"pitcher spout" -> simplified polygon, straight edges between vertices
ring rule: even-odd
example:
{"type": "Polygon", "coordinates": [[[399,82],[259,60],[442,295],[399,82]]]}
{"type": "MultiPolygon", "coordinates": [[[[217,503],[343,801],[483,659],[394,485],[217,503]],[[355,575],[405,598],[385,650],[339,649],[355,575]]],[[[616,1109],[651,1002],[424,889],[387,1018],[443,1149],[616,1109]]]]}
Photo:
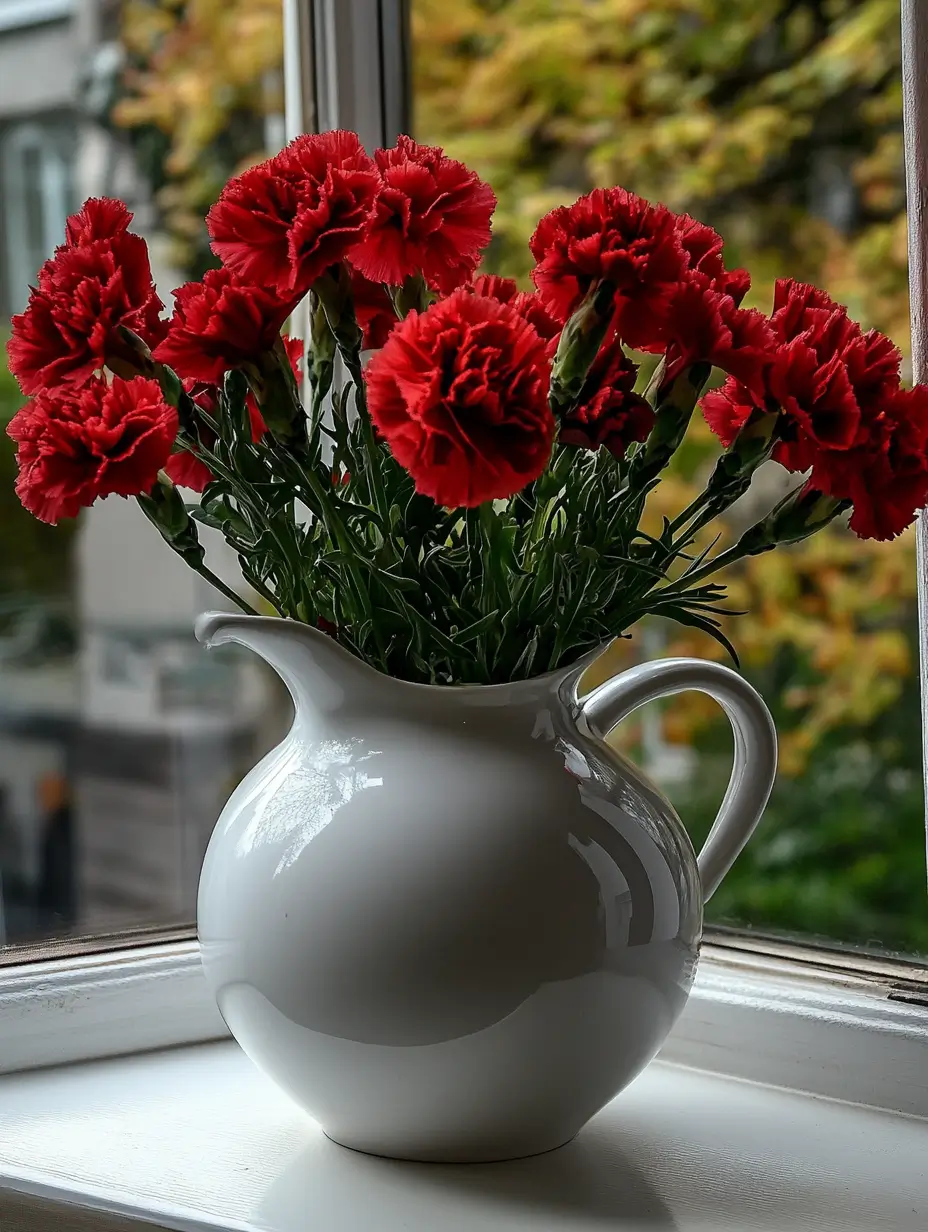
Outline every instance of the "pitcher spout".
{"type": "Polygon", "coordinates": [[[357,658],[333,639],[319,630],[297,621],[227,612],[211,611],[200,614],[195,623],[195,636],[207,649],[229,643],[237,643],[255,652],[277,672],[290,692],[299,722],[301,717],[315,712],[332,713],[352,703],[368,707],[376,696],[394,682],[357,658]]]}

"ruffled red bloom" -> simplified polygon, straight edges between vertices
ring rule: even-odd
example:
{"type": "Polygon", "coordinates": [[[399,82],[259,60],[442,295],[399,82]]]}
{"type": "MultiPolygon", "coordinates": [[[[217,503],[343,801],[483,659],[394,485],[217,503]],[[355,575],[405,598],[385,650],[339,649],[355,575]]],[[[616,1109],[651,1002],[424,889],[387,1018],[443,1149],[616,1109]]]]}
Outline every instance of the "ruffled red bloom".
{"type": "Polygon", "coordinates": [[[698,361],[709,362],[735,377],[746,386],[762,395],[765,368],[772,360],[777,344],[768,318],[756,310],[739,308],[733,297],[718,290],[707,274],[692,270],[677,287],[669,308],[664,332],[667,346],[665,380],[670,381],[681,371],[698,361]]]}
{"type": "Polygon", "coordinates": [[[861,410],[841,354],[834,354],[829,359],[820,358],[815,347],[800,336],[784,344],[778,352],[768,377],[769,394],[774,403],[780,406],[786,417],[782,438],[775,456],[789,470],[799,472],[812,467],[823,451],[847,450],[854,444],[861,424],[861,410]]]}
{"type": "Polygon", "coordinates": [[[380,185],[377,169],[354,133],[339,130],[298,137],[276,156],[230,180],[206,216],[214,253],[244,281],[274,289],[285,299],[300,298],[326,269],[349,255],[369,230],[380,185]]]}
{"type": "Polygon", "coordinates": [[[553,317],[538,294],[520,291],[515,280],[497,275],[478,275],[469,286],[475,294],[486,296],[511,305],[521,316],[533,326],[538,334],[547,344],[546,351],[549,357],[553,357],[561,331],[561,326],[553,317]]]}
{"type": "Polygon", "coordinates": [[[559,207],[542,218],[529,244],[537,263],[532,276],[545,305],[558,322],[565,322],[592,286],[606,279],[615,286],[616,325],[622,339],[632,346],[645,349],[662,341],[661,327],[676,286],[685,273],[689,261],[678,231],[676,216],[662,206],[656,206],[621,188],[596,189],[568,207],[559,207]]]}
{"type": "MultiPolygon", "coordinates": [[[[201,493],[214,476],[205,462],[187,449],[183,449],[179,452],[173,452],[163,468],[174,483],[201,493]]],[[[219,401],[219,387],[211,383],[188,379],[183,382],[185,390],[195,402],[211,415],[215,415],[219,401]]],[[[302,380],[302,363],[304,352],[304,342],[301,338],[284,336],[283,343],[298,386],[302,380]]],[[[256,444],[268,429],[254,395],[249,391],[245,403],[249,418],[252,439],[256,444]]],[[[215,438],[206,425],[200,422],[198,429],[200,440],[207,448],[211,448],[215,438]]]]}
{"type": "Polygon", "coordinates": [[[273,347],[283,323],[295,305],[293,299],[281,300],[276,293],[243,283],[228,269],[208,270],[202,280],[189,282],[174,291],[174,312],[167,335],[155,352],[155,358],[172,367],[181,377],[219,384],[226,371],[257,360],[273,347]]]}
{"type": "Polygon", "coordinates": [[[67,247],[81,246],[102,239],[112,238],[118,234],[127,230],[133,216],[122,200],[107,198],[88,198],[78,212],[67,219],[65,230],[67,247]]]}
{"type": "Polygon", "coordinates": [[[728,378],[721,387],[706,393],[701,400],[701,409],[708,426],[726,448],[731,445],[753,411],[759,404],[751,393],[734,378],[728,378]]]}
{"type": "Polygon", "coordinates": [[[440,148],[420,145],[408,136],[400,136],[394,148],[377,150],[374,157],[383,180],[370,229],[351,260],[371,281],[399,286],[406,278],[421,271],[429,287],[447,295],[471,277],[490,238],[490,222],[497,201],[491,188],[462,163],[445,156],[440,148]]]}
{"type": "Polygon", "coordinates": [[[822,322],[831,319],[832,314],[837,313],[843,318],[842,333],[859,333],[859,327],[847,317],[846,309],[819,288],[790,279],[779,279],[775,282],[773,311],[771,317],[779,337],[785,340],[791,339],[806,331],[810,326],[815,325],[817,335],[822,336],[822,322]],[[814,315],[822,312],[826,313],[825,317],[814,315]]]}
{"type": "MultiPolygon", "coordinates": [[[[163,468],[172,482],[197,492],[202,492],[214,476],[204,461],[188,450],[183,449],[171,454],[163,468]]],[[[219,388],[214,384],[187,379],[183,381],[184,388],[193,401],[213,416],[219,408],[219,388]]],[[[215,437],[204,424],[199,424],[198,429],[201,439],[210,446],[214,443],[215,437]]],[[[260,434],[254,435],[254,422],[252,426],[254,439],[258,439],[265,429],[262,421],[260,434]]]]}
{"type": "MultiPolygon", "coordinates": [[[[702,400],[706,420],[725,445],[729,444],[755,408],[769,400],[783,409],[784,419],[774,457],[792,472],[818,467],[817,476],[824,484],[831,454],[865,444],[879,423],[884,399],[899,387],[901,355],[889,339],[873,330],[865,334],[842,307],[816,288],[787,279],[776,283],[773,315],[769,318],[777,348],[766,370],[764,390],[757,392],[734,378],[702,400]]],[[[829,487],[817,484],[823,491],[835,496],[829,487]]]]}
{"type": "Polygon", "coordinates": [[[730,296],[738,306],[750,288],[750,273],[745,269],[727,270],[724,266],[722,237],[712,228],[686,214],[676,216],[676,230],[687,259],[688,269],[708,277],[715,291],[730,296]]]}
{"type": "Polygon", "coordinates": [[[124,325],[152,348],[165,336],[166,324],[159,319],[163,306],[154,288],[145,240],[125,230],[131,215],[121,203],[104,199],[90,201],[67,222],[68,242],[43,266],[24,313],[13,317],[12,332],[8,345],[9,366],[26,395],[63,385],[81,385],[109,360],[133,359],[117,330],[124,325]]]}
{"type": "Polygon", "coordinates": [[[382,351],[371,359],[365,374],[371,418],[402,466],[410,473],[418,491],[447,507],[474,506],[488,500],[508,497],[541,475],[549,459],[556,426],[547,399],[550,368],[542,338],[511,306],[462,288],[421,314],[414,311],[394,329],[382,351]]]}
{"type": "Polygon", "coordinates": [[[639,368],[626,355],[618,338],[613,335],[605,341],[591,367],[576,407],[560,423],[559,438],[561,443],[595,450],[604,445],[618,459],[624,458],[630,443],[645,441],[653,426],[655,417],[650,404],[634,391],[639,368]]]}
{"type": "Polygon", "coordinates": [[[150,490],[167,460],[178,429],[178,412],[164,401],[158,382],[139,377],[126,381],[116,376],[110,386],[96,378],[79,389],[44,391],[18,411],[8,425],[7,433],[17,444],[18,476],[15,489],[24,506],[42,521],[54,523],[63,517],[72,517],[99,498],[115,493],[129,497],[150,490]]]}
{"type": "Polygon", "coordinates": [[[518,285],[514,279],[496,274],[481,274],[474,278],[470,286],[471,290],[476,294],[496,299],[501,303],[511,303],[520,293],[518,285]]]}
{"type": "Polygon", "coordinates": [[[381,283],[372,282],[352,266],[351,271],[351,292],[356,320],[363,333],[362,348],[365,350],[380,349],[399,320],[389,295],[381,283]]]}
{"type": "Polygon", "coordinates": [[[777,283],[771,323],[780,346],[766,372],[763,398],[733,378],[702,401],[706,420],[725,445],[729,445],[754,409],[768,401],[783,410],[773,457],[792,472],[810,471],[810,486],[836,499],[854,502],[851,526],[862,537],[885,539],[902,532],[928,498],[928,393],[920,387],[907,392],[900,389],[900,354],[888,338],[876,331],[863,332],[842,307],[820,290],[788,279],[777,283]]]}
{"type": "Polygon", "coordinates": [[[913,523],[916,512],[928,503],[928,387],[917,386],[910,390],[897,389],[887,394],[882,403],[883,439],[879,448],[853,449],[837,460],[829,475],[831,495],[852,500],[854,506],[849,526],[862,538],[885,540],[894,538],[913,523]]]}

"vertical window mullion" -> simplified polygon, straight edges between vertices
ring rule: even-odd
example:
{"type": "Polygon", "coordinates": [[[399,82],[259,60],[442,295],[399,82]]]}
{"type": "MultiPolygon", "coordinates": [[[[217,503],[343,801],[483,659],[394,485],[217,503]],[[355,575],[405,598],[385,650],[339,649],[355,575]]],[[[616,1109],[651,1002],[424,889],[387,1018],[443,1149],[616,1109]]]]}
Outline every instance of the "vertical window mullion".
{"type": "MultiPolygon", "coordinates": [[[[910,310],[913,381],[928,384],[928,0],[902,0],[902,58],[910,310]]],[[[923,751],[926,786],[926,841],[928,837],[928,511],[923,510],[917,521],[917,554],[920,662],[921,674],[923,751]]]]}
{"type": "Polygon", "coordinates": [[[285,26],[285,53],[288,137],[302,131],[342,128],[357,131],[368,150],[393,143],[399,133],[408,130],[410,105],[408,0],[284,0],[285,26]]]}
{"type": "Polygon", "coordinates": [[[314,0],[283,0],[284,32],[284,63],[285,131],[287,142],[301,134],[317,130],[316,81],[314,58],[313,18],[314,0]]]}

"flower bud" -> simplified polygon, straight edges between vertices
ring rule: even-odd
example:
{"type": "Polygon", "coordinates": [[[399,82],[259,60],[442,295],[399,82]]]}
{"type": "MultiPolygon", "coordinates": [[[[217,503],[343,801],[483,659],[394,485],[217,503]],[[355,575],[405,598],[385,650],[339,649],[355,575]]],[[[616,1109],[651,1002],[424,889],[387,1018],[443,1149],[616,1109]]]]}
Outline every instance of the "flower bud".
{"type": "Polygon", "coordinates": [[[590,291],[564,327],[560,337],[552,368],[550,399],[553,410],[563,412],[572,407],[580,395],[590,369],[598,353],[609,326],[613,312],[614,289],[611,283],[603,282],[590,291]]]}
{"type": "Polygon", "coordinates": [[[151,377],[157,375],[155,363],[150,349],[141,337],[124,325],[118,324],[108,341],[105,357],[105,365],[110,371],[124,379],[130,379],[139,375],[151,377]]]}
{"type": "Polygon", "coordinates": [[[311,337],[309,379],[313,392],[314,406],[323,398],[331,387],[334,373],[334,363],[337,350],[336,339],[329,326],[324,307],[320,301],[314,297],[314,303],[311,319],[311,337]]]}
{"type": "Polygon", "coordinates": [[[728,508],[749,489],[753,475],[760,465],[770,458],[777,440],[775,429],[779,421],[778,414],[757,408],[750,416],[729,447],[719,458],[711,475],[705,493],[705,510],[714,516],[728,508]]]}
{"type": "MultiPolygon", "coordinates": [[[[630,482],[637,488],[643,487],[658,475],[669,462],[684,437],[696,404],[711,370],[711,364],[699,362],[684,370],[661,390],[655,410],[655,424],[643,446],[635,453],[630,465],[630,482]]],[[[652,387],[660,378],[656,375],[652,387]]]]}
{"type": "Polygon", "coordinates": [[[738,544],[744,554],[755,555],[780,545],[799,542],[816,533],[849,507],[851,502],[838,500],[806,485],[791,492],[761,521],[745,532],[738,544]]]}
{"type": "Polygon", "coordinates": [[[351,293],[351,275],[346,265],[342,263],[329,269],[313,283],[313,292],[322,306],[328,325],[339,347],[349,360],[355,360],[360,353],[362,342],[362,333],[356,321],[351,293]]]}
{"type": "Polygon", "coordinates": [[[185,561],[195,567],[203,562],[204,550],[199,541],[196,526],[189,514],[177,488],[162,470],[150,491],[139,495],[138,502],[144,513],[158,529],[162,536],[185,561]]]}
{"type": "Polygon", "coordinates": [[[276,439],[286,442],[291,442],[305,438],[305,414],[299,397],[293,372],[282,340],[279,345],[261,354],[256,364],[243,365],[243,369],[268,429],[276,439]]]}
{"type": "Polygon", "coordinates": [[[423,276],[420,271],[405,278],[402,285],[391,290],[390,295],[397,315],[400,319],[404,319],[412,309],[421,312],[429,306],[431,297],[423,276]]]}
{"type": "Polygon", "coordinates": [[[164,364],[159,364],[157,367],[156,378],[159,382],[165,401],[170,405],[180,409],[184,396],[184,388],[182,382],[173,369],[164,364]]]}

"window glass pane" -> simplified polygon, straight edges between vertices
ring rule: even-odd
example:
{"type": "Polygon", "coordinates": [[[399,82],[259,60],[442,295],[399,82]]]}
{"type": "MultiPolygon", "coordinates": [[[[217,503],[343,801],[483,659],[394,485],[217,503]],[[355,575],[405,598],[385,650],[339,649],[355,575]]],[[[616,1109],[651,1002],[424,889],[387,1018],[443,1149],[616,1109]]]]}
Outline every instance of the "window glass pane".
{"type": "MultiPolygon", "coordinates": [[[[232,786],[279,735],[288,719],[288,703],[251,657],[203,653],[190,635],[193,617],[218,598],[160,543],[133,503],[112,497],[74,521],[48,528],[22,510],[14,494],[13,443],[0,431],[0,943],[23,943],[62,933],[87,933],[193,921],[199,865],[211,828],[232,786]]],[[[40,265],[63,238],[64,219],[87,195],[119,196],[135,213],[134,228],[147,238],[161,298],[211,261],[202,217],[230,173],[278,148],[283,136],[281,0],[229,0],[224,4],[178,4],[170,0],[63,0],[36,8],[19,0],[0,0],[0,342],[5,343],[11,314],[23,309],[40,265]]],[[[21,400],[6,367],[0,367],[0,427],[4,427],[21,400]]],[[[212,567],[234,577],[234,561],[211,541],[212,567]]]]}
{"type": "MultiPolygon", "coordinates": [[[[787,274],[823,285],[866,325],[879,327],[907,348],[906,256],[898,4],[872,0],[782,4],[777,0],[578,0],[412,0],[415,135],[470,163],[494,187],[500,201],[485,269],[527,280],[532,261],[526,244],[541,213],[598,185],[620,185],[712,224],[726,237],[729,265],[748,265],[755,278],[750,304],[769,310],[774,278],[787,274]]],[[[727,630],[741,650],[744,670],[770,703],[780,730],[782,769],[770,808],[758,832],[710,904],[709,920],[922,952],[928,947],[913,531],[889,543],[861,543],[840,527],[794,550],[758,557],[729,577],[734,605],[750,611],[727,630]]],[[[727,778],[731,744],[727,724],[707,700],[691,695],[643,717],[621,734],[673,798],[697,845],[707,833],[727,778]]],[[[706,473],[714,446],[708,430],[698,424],[651,514],[681,509],[706,473]]],[[[674,654],[719,655],[713,643],[676,625],[653,625],[616,649],[614,660],[674,654]]],[[[771,463],[731,520],[745,525],[783,489],[784,473],[771,463]]]]}

